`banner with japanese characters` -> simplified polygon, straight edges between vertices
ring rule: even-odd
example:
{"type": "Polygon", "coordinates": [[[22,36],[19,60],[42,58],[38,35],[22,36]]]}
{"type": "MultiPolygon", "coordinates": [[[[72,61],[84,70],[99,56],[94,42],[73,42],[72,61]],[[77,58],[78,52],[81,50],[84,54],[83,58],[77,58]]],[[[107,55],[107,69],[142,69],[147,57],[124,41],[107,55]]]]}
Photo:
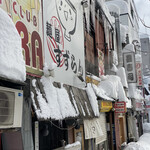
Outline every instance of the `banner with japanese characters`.
{"type": "Polygon", "coordinates": [[[137,81],[137,86],[142,86],[142,71],[141,62],[136,62],[136,67],[137,81]]]}
{"type": "Polygon", "coordinates": [[[84,41],[83,20],[83,7],[81,4],[81,0],[45,0],[43,1],[44,5],[43,7],[44,19],[44,39],[45,57],[45,61],[48,66],[54,62],[57,66],[54,71],[55,73],[54,79],[56,82],[60,82],[77,87],[82,87],[84,86],[85,76],[85,69],[84,48],[84,41]]]}
{"type": "Polygon", "coordinates": [[[22,46],[24,57],[26,64],[27,72],[31,75],[42,75],[43,65],[43,40],[42,13],[42,7],[41,0],[0,0],[0,8],[1,8],[7,12],[8,14],[12,19],[21,37],[22,41],[22,46]]]}

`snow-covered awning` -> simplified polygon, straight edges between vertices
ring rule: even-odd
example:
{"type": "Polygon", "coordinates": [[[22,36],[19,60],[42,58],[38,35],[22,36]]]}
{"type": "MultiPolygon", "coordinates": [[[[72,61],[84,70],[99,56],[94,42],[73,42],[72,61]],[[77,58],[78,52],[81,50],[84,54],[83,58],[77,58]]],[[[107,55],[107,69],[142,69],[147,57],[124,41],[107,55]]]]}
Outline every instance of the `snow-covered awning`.
{"type": "Polygon", "coordinates": [[[40,79],[33,79],[32,82],[31,96],[33,104],[34,109],[38,119],[41,120],[51,120],[49,119],[56,120],[62,120],[68,118],[78,118],[80,115],[80,118],[91,118],[95,117],[94,113],[87,95],[85,90],[76,88],[68,85],[64,85],[59,83],[54,83],[52,82],[50,77],[44,77],[44,76],[40,79]]]}
{"type": "Polygon", "coordinates": [[[107,96],[112,98],[113,99],[121,101],[123,101],[127,102],[127,98],[122,84],[121,81],[120,77],[113,75],[106,75],[108,76],[103,76],[103,78],[101,78],[102,80],[99,85],[98,88],[102,88],[106,93],[107,96]]]}
{"type": "Polygon", "coordinates": [[[17,31],[17,30],[12,20],[8,14],[3,10],[0,7],[0,77],[1,77],[15,81],[24,82],[26,79],[26,73],[25,62],[23,58],[21,42],[21,38],[17,31]]]}

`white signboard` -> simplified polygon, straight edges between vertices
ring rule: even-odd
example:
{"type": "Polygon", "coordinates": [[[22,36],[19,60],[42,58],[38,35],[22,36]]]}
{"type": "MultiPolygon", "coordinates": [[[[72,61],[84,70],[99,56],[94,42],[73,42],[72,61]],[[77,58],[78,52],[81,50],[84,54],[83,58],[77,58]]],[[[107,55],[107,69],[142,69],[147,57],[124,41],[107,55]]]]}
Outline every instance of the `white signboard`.
{"type": "Polygon", "coordinates": [[[99,118],[94,118],[96,119],[88,120],[84,120],[84,124],[85,134],[85,139],[88,139],[97,138],[104,135],[102,130],[99,118]]]}
{"type": "Polygon", "coordinates": [[[52,63],[56,63],[57,64],[57,68],[55,70],[55,75],[54,80],[57,82],[61,82],[70,85],[78,87],[83,87],[84,85],[85,77],[85,73],[84,44],[84,40],[83,19],[83,8],[81,4],[81,0],[45,0],[43,1],[44,5],[43,7],[44,15],[44,38],[45,56],[45,60],[47,64],[48,65],[52,63]]]}
{"type": "Polygon", "coordinates": [[[136,79],[135,66],[136,68],[135,63],[135,54],[131,52],[132,53],[125,53],[123,54],[124,64],[125,69],[127,77],[128,84],[129,83],[136,83],[136,79]]]}

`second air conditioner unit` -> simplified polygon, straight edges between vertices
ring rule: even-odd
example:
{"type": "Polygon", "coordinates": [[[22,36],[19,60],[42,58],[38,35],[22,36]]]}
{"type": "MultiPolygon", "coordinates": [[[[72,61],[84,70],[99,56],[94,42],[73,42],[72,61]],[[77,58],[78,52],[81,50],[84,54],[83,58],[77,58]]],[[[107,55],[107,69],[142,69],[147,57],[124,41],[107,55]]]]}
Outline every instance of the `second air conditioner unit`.
{"type": "Polygon", "coordinates": [[[22,119],[23,103],[23,91],[21,90],[12,89],[10,88],[0,87],[0,129],[13,128],[20,128],[22,125],[22,119]]]}

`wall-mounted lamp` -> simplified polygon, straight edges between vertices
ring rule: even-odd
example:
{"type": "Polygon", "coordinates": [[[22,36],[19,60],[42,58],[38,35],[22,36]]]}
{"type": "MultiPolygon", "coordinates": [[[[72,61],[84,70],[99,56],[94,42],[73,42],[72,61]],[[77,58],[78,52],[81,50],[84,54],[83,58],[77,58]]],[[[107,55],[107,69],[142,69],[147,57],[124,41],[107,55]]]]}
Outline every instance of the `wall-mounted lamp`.
{"type": "Polygon", "coordinates": [[[88,6],[88,1],[86,0],[82,0],[81,3],[81,5],[85,8],[89,7],[88,6]]]}

